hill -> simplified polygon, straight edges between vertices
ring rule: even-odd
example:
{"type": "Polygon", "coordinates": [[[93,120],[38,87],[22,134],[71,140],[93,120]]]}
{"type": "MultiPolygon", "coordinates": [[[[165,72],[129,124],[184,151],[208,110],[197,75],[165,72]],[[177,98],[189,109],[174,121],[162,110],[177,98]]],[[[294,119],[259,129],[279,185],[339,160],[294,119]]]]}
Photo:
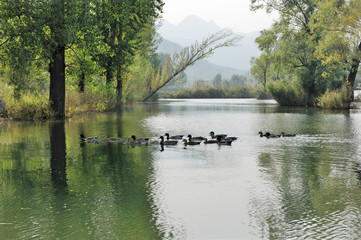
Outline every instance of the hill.
{"type": "MultiPolygon", "coordinates": [[[[238,69],[233,68],[219,65],[212,63],[207,60],[201,60],[194,65],[188,68],[185,72],[187,76],[187,85],[191,84],[195,81],[200,79],[205,80],[212,80],[219,72],[224,79],[231,79],[232,75],[239,74],[245,74],[245,71],[238,69]]],[[[169,40],[163,39],[158,48],[158,52],[164,53],[172,55],[176,51],[178,52],[182,50],[182,46],[169,40]]]]}
{"type": "MultiPolygon", "coordinates": [[[[212,21],[206,21],[196,16],[188,16],[177,25],[176,25],[164,20],[158,31],[161,36],[168,41],[176,43],[183,47],[191,45],[196,41],[201,41],[211,34],[224,29],[218,26],[212,21]]],[[[240,46],[218,49],[214,55],[207,60],[210,62],[219,65],[241,70],[242,72],[250,70],[250,59],[254,56],[259,56],[260,53],[255,42],[255,38],[259,35],[259,32],[251,32],[249,33],[244,33],[242,41],[240,42],[240,46]]]]}

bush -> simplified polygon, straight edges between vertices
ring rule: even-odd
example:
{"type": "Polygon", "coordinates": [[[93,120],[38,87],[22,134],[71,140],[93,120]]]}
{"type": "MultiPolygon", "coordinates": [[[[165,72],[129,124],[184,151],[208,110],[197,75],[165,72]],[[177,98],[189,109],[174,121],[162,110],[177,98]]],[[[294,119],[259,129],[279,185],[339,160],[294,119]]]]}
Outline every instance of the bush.
{"type": "Polygon", "coordinates": [[[279,80],[281,81],[276,81],[267,83],[267,90],[278,103],[283,106],[303,106],[306,104],[304,91],[300,84],[297,81],[289,82],[285,80],[279,80]]]}
{"type": "Polygon", "coordinates": [[[351,97],[349,92],[348,90],[349,86],[345,83],[341,88],[334,91],[331,91],[327,89],[326,91],[318,100],[317,106],[318,106],[325,109],[349,109],[351,100],[350,102],[351,97]]]}
{"type": "Polygon", "coordinates": [[[13,97],[9,97],[5,100],[6,102],[6,114],[8,118],[17,119],[31,120],[38,119],[44,119],[49,118],[53,115],[50,109],[49,97],[47,92],[42,91],[40,92],[31,92],[33,93],[28,92],[24,93],[17,99],[13,97]]]}
{"type": "Polygon", "coordinates": [[[106,89],[94,89],[91,91],[80,92],[74,91],[67,91],[67,94],[65,106],[66,115],[69,116],[76,115],[81,113],[94,112],[102,112],[115,110],[117,106],[116,103],[116,93],[112,88],[106,89]]]}

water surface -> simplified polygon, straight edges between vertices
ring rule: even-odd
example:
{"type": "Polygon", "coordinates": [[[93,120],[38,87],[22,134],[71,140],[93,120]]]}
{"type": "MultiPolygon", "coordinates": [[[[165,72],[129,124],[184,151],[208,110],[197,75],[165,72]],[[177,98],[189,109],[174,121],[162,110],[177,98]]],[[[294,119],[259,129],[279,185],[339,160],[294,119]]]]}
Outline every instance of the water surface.
{"type": "Polygon", "coordinates": [[[360,136],[361,114],[358,110],[345,111],[322,111],[313,109],[280,107],[273,101],[260,101],[252,99],[205,99],[201,100],[163,100],[156,104],[129,106],[119,113],[92,114],[54,122],[4,122],[0,124],[0,239],[219,239],[359,239],[361,235],[361,164],[360,136]],[[123,142],[100,142],[96,144],[82,143],[78,136],[82,133],[88,136],[110,136],[129,137],[133,134],[157,138],[165,133],[199,136],[208,136],[210,131],[239,137],[231,146],[205,145],[184,147],[180,142],[177,146],[161,148],[157,145],[128,146],[123,142]],[[258,131],[289,132],[298,134],[293,138],[268,139],[257,136],[258,131]]]}

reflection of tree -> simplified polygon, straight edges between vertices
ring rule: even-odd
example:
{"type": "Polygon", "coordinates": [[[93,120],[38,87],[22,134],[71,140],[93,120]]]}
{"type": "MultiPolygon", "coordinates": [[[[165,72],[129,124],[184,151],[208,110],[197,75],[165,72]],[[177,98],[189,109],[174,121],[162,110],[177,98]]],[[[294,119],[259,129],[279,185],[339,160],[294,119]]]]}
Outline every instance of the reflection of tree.
{"type": "Polygon", "coordinates": [[[53,183],[55,187],[63,188],[67,188],[66,167],[66,151],[65,132],[64,121],[57,121],[50,124],[50,148],[51,158],[50,162],[51,170],[51,175],[53,183]]]}

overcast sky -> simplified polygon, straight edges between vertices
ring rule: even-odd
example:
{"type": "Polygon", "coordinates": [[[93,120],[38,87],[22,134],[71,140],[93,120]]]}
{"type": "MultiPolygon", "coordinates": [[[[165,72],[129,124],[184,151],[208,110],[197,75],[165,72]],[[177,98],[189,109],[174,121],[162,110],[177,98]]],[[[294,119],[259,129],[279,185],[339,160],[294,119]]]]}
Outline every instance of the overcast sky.
{"type": "Polygon", "coordinates": [[[190,15],[198,16],[207,21],[213,20],[219,27],[227,27],[237,32],[241,32],[245,33],[265,29],[270,27],[273,21],[272,17],[263,10],[259,10],[253,13],[250,9],[250,0],[164,0],[163,17],[166,20],[174,24],[177,24],[185,18],[190,15]]]}

